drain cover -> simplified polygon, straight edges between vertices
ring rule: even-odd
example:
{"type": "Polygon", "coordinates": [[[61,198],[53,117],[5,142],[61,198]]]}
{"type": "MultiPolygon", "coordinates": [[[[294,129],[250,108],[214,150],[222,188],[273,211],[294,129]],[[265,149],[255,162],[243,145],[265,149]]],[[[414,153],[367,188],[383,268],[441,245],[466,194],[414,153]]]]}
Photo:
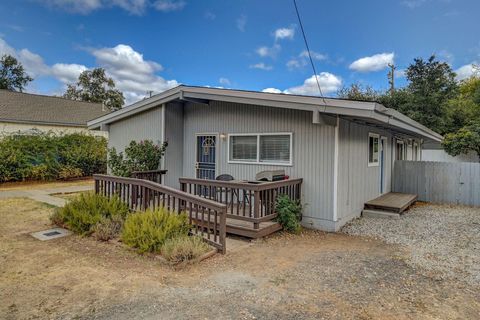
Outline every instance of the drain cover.
{"type": "Polygon", "coordinates": [[[31,233],[32,236],[37,239],[43,241],[54,239],[66,236],[70,234],[71,233],[69,230],[61,228],[53,228],[55,229],[50,229],[37,232],[33,233],[31,233]]]}

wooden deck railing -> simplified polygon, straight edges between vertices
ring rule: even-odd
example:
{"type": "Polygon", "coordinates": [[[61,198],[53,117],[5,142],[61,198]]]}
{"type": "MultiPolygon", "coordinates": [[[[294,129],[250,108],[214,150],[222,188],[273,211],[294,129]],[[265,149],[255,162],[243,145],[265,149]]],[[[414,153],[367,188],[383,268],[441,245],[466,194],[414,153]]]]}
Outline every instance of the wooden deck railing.
{"type": "Polygon", "coordinates": [[[280,181],[255,183],[243,182],[208,180],[202,179],[180,178],[181,190],[196,195],[227,205],[227,217],[252,222],[255,229],[259,229],[259,223],[274,219],[277,214],[275,210],[275,204],[277,196],[281,194],[287,195],[294,200],[300,200],[301,196],[301,186],[304,179],[289,179],[280,181]]]}
{"type": "Polygon", "coordinates": [[[192,233],[201,236],[208,243],[215,247],[222,253],[226,253],[226,205],[153,182],[146,180],[105,175],[94,175],[95,185],[95,192],[108,197],[117,196],[129,206],[131,210],[144,210],[148,208],[154,209],[159,207],[163,207],[176,212],[186,212],[192,225],[192,233]]]}
{"type": "Polygon", "coordinates": [[[132,178],[141,179],[142,179],[162,184],[163,180],[162,176],[166,174],[168,170],[150,170],[148,171],[136,171],[132,172],[132,178]]]}

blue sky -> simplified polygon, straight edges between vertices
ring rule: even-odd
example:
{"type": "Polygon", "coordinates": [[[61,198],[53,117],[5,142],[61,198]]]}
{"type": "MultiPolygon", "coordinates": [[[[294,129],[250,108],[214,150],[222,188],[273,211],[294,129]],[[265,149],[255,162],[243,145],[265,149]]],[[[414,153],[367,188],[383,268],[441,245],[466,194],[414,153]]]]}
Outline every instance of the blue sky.
{"type": "MultiPolygon", "coordinates": [[[[262,1],[244,0],[233,1],[153,0],[5,0],[0,3],[0,54],[9,53],[17,56],[35,80],[26,91],[50,94],[62,94],[66,84],[75,81],[81,71],[95,67],[104,67],[130,102],[142,98],[149,90],[159,92],[180,83],[194,85],[304,94],[317,94],[313,73],[305,57],[303,40],[291,0],[262,1]]],[[[427,57],[433,53],[457,70],[460,78],[468,76],[472,71],[471,64],[480,62],[480,0],[416,0],[328,1],[297,0],[322,88],[326,95],[333,96],[341,86],[357,82],[382,90],[387,89],[386,66],[391,61],[398,67],[397,84],[405,84],[401,71],[416,57],[427,57]]]]}

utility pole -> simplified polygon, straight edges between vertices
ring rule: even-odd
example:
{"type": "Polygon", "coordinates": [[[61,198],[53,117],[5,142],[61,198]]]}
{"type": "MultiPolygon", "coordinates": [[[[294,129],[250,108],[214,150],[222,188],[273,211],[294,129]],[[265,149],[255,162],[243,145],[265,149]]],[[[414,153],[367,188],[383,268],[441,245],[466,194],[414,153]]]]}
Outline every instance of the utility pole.
{"type": "Polygon", "coordinates": [[[395,76],[395,72],[396,68],[394,64],[389,63],[388,66],[390,69],[390,70],[387,75],[390,88],[390,94],[393,95],[395,88],[394,80],[395,76]]]}

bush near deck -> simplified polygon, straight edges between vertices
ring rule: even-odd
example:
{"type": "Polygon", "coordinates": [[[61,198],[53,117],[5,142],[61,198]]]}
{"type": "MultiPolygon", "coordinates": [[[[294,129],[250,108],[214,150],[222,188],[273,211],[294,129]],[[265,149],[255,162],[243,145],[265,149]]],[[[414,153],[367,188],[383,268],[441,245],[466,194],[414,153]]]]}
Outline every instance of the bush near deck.
{"type": "Polygon", "coordinates": [[[78,133],[62,135],[56,135],[49,133],[42,133],[33,135],[11,135],[0,138],[0,182],[35,180],[44,180],[65,179],[85,176],[89,176],[95,173],[106,173],[107,151],[107,140],[103,137],[96,137],[78,133]]]}

